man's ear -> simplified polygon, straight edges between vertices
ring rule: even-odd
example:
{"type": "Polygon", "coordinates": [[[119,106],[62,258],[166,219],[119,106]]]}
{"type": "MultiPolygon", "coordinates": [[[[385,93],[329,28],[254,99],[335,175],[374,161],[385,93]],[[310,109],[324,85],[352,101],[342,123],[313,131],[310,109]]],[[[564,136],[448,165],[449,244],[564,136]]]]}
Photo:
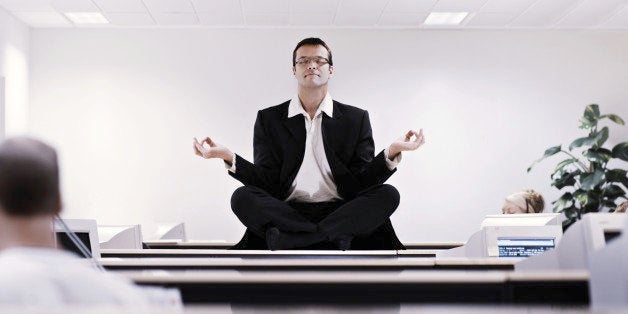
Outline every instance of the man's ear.
{"type": "Polygon", "coordinates": [[[292,72],[295,77],[296,75],[296,69],[293,65],[292,70],[292,72]]]}
{"type": "Polygon", "coordinates": [[[330,65],[329,70],[330,78],[333,74],[334,69],[333,66],[331,66],[330,65]]]}

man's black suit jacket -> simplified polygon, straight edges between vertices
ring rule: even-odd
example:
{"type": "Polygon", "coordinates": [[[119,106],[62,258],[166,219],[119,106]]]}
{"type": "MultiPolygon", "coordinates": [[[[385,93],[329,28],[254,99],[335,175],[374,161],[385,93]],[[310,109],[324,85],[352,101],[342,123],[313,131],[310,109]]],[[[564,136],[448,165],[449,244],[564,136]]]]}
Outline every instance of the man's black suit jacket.
{"type": "MultiPolygon", "coordinates": [[[[298,115],[288,118],[289,100],[279,105],[260,110],[257,116],[254,129],[254,164],[236,154],[236,171],[228,173],[246,185],[261,188],[277,199],[283,200],[288,197],[289,189],[299,170],[304,156],[306,136],[304,116],[298,115]]],[[[322,112],[322,135],[326,156],[339,193],[344,200],[348,201],[354,198],[361,191],[372,186],[384,183],[397,169],[388,170],[383,150],[374,158],[374,144],[368,112],[358,108],[333,101],[333,117],[329,117],[326,113],[322,112]]],[[[370,239],[365,239],[365,245],[378,249],[399,249],[403,247],[397,238],[389,220],[372,234],[379,239],[372,239],[383,243],[368,243],[370,239]]],[[[247,230],[243,240],[234,248],[256,248],[260,245],[266,246],[264,242],[247,230]]],[[[357,237],[352,246],[354,250],[360,241],[357,237]]]]}

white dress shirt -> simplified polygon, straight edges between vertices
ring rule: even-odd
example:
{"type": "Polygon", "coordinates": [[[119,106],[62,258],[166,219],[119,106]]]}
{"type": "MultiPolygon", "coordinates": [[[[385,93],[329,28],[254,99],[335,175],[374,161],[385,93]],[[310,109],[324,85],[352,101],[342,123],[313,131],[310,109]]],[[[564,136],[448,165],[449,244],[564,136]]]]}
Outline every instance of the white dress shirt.
{"type": "MultiPolygon", "coordinates": [[[[322,134],[322,114],[324,113],[331,117],[333,116],[333,100],[328,92],[315,113],[313,120],[304,109],[297,94],[292,98],[289,104],[288,113],[288,119],[300,114],[305,117],[306,142],[304,155],[302,164],[289,190],[289,195],[284,201],[315,202],[328,202],[342,199],[337,190],[329,164],[326,157],[322,134]]],[[[401,159],[401,153],[392,160],[388,160],[388,147],[385,152],[387,166],[391,171],[397,166],[401,159]]],[[[233,159],[234,163],[230,167],[226,164],[227,169],[232,172],[235,172],[235,153],[233,159]]]]}
{"type": "MultiPolygon", "coordinates": [[[[16,247],[4,249],[0,253],[0,306],[26,306],[42,308],[61,307],[72,305],[103,305],[117,307],[147,308],[153,306],[164,306],[168,300],[156,300],[160,298],[173,296],[170,292],[161,292],[154,289],[146,289],[137,286],[125,278],[109,273],[100,271],[88,266],[87,261],[67,252],[51,248],[35,247],[16,247]]],[[[176,291],[176,297],[180,297],[176,291]]]]}
{"type": "Polygon", "coordinates": [[[322,135],[322,116],[323,112],[332,118],[333,114],[333,101],[328,93],[319,106],[312,120],[309,115],[304,109],[297,95],[290,101],[288,112],[288,119],[297,115],[303,115],[305,118],[306,142],[304,155],[302,164],[294,180],[291,185],[286,201],[295,200],[301,202],[324,202],[338,200],[342,199],[337,191],[337,187],[333,179],[332,172],[326,157],[322,135]]]}

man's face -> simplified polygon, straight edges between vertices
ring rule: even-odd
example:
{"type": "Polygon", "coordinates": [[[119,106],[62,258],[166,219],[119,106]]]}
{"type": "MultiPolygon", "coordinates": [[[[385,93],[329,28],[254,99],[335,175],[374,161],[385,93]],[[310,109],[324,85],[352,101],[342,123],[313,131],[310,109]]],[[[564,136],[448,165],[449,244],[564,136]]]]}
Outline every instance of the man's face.
{"type": "Polygon", "coordinates": [[[293,72],[298,82],[299,86],[310,88],[325,86],[332,75],[334,68],[323,60],[328,60],[328,53],[324,46],[316,45],[305,45],[296,50],[296,59],[297,63],[293,68],[293,72]]]}

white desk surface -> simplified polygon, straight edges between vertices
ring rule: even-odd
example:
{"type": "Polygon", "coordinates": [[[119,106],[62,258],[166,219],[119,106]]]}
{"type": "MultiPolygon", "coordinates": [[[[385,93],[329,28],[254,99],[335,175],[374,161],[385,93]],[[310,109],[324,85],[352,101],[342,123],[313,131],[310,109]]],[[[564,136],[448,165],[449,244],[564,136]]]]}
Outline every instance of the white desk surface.
{"type": "Polygon", "coordinates": [[[236,258],[101,258],[100,263],[106,267],[123,267],[144,266],[148,267],[163,266],[174,266],[183,267],[188,266],[192,267],[197,266],[230,267],[262,267],[266,266],[281,267],[354,267],[358,268],[365,267],[384,267],[388,266],[395,267],[414,266],[429,267],[434,265],[434,260],[427,258],[382,259],[378,258],[371,259],[365,258],[355,259],[357,258],[336,258],[330,259],[320,258],[288,259],[283,258],[277,259],[272,258],[258,259],[236,258]]]}
{"type": "Polygon", "coordinates": [[[348,251],[332,250],[280,250],[276,251],[262,250],[235,250],[213,249],[161,249],[157,250],[135,249],[100,249],[101,254],[136,254],[140,255],[145,254],[170,254],[174,255],[179,254],[195,255],[193,254],[206,255],[211,254],[227,256],[240,256],[253,255],[257,256],[261,255],[266,256],[290,256],[294,255],[307,256],[381,256],[389,256],[393,257],[397,255],[397,250],[352,250],[348,251]]]}
{"type": "Polygon", "coordinates": [[[139,284],[157,283],[161,284],[178,283],[231,283],[264,284],[279,284],[304,283],[308,284],[335,283],[341,284],[364,283],[370,284],[431,283],[439,283],[443,284],[450,283],[504,283],[508,278],[507,272],[501,271],[470,272],[464,271],[432,271],[428,270],[378,271],[349,272],[343,271],[327,271],[323,272],[309,271],[270,272],[260,271],[249,271],[243,272],[231,270],[183,270],[179,271],[145,270],[143,271],[115,271],[115,272],[139,284]]]}
{"type": "MultiPolygon", "coordinates": [[[[142,242],[148,245],[161,246],[228,246],[232,246],[237,243],[224,241],[216,240],[190,240],[186,241],[176,240],[147,240],[142,242]]],[[[410,247],[457,247],[461,246],[465,244],[465,242],[405,242],[404,245],[410,247]]]]}
{"type": "Polygon", "coordinates": [[[409,257],[399,258],[318,258],[314,257],[302,258],[270,258],[256,259],[237,257],[222,258],[202,257],[164,257],[130,258],[109,257],[100,259],[100,263],[105,267],[221,267],[312,267],[317,268],[334,267],[376,268],[389,267],[393,268],[416,267],[423,267],[428,268],[436,266],[479,266],[503,266],[514,265],[519,259],[482,258],[478,259],[460,258],[423,258],[419,257],[413,258],[409,257]]]}
{"type": "Polygon", "coordinates": [[[327,314],[336,313],[373,313],[396,314],[525,314],[623,314],[628,313],[628,308],[593,309],[583,306],[531,305],[506,305],[498,304],[486,305],[464,304],[443,305],[425,304],[395,304],[373,305],[356,304],[352,305],[317,304],[293,304],[287,305],[265,304],[239,304],[220,303],[216,304],[190,305],[182,309],[172,309],[160,307],[156,308],[122,308],[118,306],[96,305],[78,305],[53,308],[22,307],[0,306],[0,313],[7,314],[83,314],[87,313],[100,314],[123,313],[146,314],[170,314],[174,313],[187,314],[229,314],[258,313],[323,313],[327,314]]]}

